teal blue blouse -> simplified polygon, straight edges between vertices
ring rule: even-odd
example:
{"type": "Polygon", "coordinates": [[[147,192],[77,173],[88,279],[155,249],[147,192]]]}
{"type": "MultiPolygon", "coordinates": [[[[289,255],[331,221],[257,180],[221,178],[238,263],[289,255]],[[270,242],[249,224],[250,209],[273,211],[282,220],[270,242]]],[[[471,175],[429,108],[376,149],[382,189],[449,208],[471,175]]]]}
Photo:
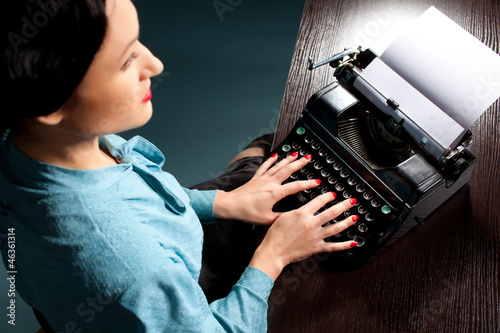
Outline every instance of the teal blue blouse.
{"type": "Polygon", "coordinates": [[[90,170],[74,170],[47,164],[31,159],[16,149],[8,138],[0,139],[0,233],[15,230],[15,268],[8,266],[6,240],[0,249],[8,271],[16,271],[16,291],[31,306],[40,310],[57,332],[266,332],[267,300],[273,285],[272,279],[258,269],[248,267],[227,297],[208,304],[198,281],[201,265],[203,234],[201,223],[213,220],[213,204],[216,191],[199,191],[182,188],[173,176],[162,170],[165,159],[161,152],[151,143],[139,136],[127,141],[114,134],[100,139],[101,146],[121,162],[115,166],[90,170]]]}

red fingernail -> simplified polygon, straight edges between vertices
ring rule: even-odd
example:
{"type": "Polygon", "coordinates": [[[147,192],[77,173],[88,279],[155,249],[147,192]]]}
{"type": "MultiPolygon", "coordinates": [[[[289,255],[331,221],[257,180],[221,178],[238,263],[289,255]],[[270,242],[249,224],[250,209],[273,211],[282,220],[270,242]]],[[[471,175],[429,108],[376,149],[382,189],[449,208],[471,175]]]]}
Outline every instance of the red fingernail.
{"type": "Polygon", "coordinates": [[[298,152],[296,151],[292,153],[291,156],[293,157],[297,157],[298,156],[298,152]]]}
{"type": "Polygon", "coordinates": [[[337,194],[335,192],[331,192],[332,195],[334,199],[336,198],[337,194]]]}
{"type": "Polygon", "coordinates": [[[350,245],[351,248],[358,246],[358,243],[353,241],[350,245]]]}
{"type": "Polygon", "coordinates": [[[319,179],[315,179],[315,181],[318,185],[321,184],[321,180],[319,179]]]}
{"type": "Polygon", "coordinates": [[[271,158],[275,158],[277,155],[277,153],[274,153],[271,157],[271,158]]]}
{"type": "Polygon", "coordinates": [[[355,215],[353,215],[352,218],[352,220],[354,223],[358,221],[359,220],[359,216],[355,215]]]}
{"type": "Polygon", "coordinates": [[[303,157],[307,160],[311,160],[312,159],[312,155],[310,154],[307,155],[303,157]]]}
{"type": "Polygon", "coordinates": [[[351,198],[349,201],[351,205],[355,205],[357,202],[358,201],[354,198],[351,198]]]}

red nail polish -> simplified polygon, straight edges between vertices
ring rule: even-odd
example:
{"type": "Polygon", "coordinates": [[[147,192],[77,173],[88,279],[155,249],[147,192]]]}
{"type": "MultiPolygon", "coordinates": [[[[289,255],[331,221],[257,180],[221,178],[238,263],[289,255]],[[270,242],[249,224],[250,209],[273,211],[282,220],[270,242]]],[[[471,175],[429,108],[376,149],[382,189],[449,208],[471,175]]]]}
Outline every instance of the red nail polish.
{"type": "Polygon", "coordinates": [[[277,153],[274,153],[271,157],[271,158],[275,158],[277,155],[277,153]]]}
{"type": "Polygon", "coordinates": [[[291,156],[293,157],[297,157],[298,156],[298,152],[296,151],[292,153],[291,156]]]}
{"type": "Polygon", "coordinates": [[[358,201],[354,198],[351,198],[349,201],[351,205],[355,205],[357,202],[358,201]]]}
{"type": "Polygon", "coordinates": [[[307,160],[311,160],[312,159],[312,155],[310,154],[307,155],[303,157],[307,160]]]}
{"type": "Polygon", "coordinates": [[[315,181],[318,185],[321,184],[322,181],[319,179],[315,179],[315,181]]]}
{"type": "Polygon", "coordinates": [[[357,215],[353,215],[352,218],[352,220],[354,223],[358,221],[359,220],[359,216],[357,215]]]}
{"type": "Polygon", "coordinates": [[[353,241],[350,245],[351,248],[355,247],[359,244],[358,243],[353,241]]]}
{"type": "Polygon", "coordinates": [[[338,196],[337,195],[335,192],[331,192],[332,195],[334,199],[338,196]]]}

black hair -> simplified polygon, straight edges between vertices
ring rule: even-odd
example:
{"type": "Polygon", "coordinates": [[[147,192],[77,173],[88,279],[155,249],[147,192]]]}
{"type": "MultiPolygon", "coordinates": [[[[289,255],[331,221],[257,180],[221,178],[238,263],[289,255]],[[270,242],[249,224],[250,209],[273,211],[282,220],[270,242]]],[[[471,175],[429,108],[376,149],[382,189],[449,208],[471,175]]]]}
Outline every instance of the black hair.
{"type": "Polygon", "coordinates": [[[1,62],[0,67],[1,98],[0,109],[0,132],[21,122],[22,119],[50,114],[58,109],[64,104],[81,81],[103,41],[106,33],[107,21],[105,7],[105,0],[11,0],[3,2],[0,17],[2,39],[0,45],[1,62]]]}

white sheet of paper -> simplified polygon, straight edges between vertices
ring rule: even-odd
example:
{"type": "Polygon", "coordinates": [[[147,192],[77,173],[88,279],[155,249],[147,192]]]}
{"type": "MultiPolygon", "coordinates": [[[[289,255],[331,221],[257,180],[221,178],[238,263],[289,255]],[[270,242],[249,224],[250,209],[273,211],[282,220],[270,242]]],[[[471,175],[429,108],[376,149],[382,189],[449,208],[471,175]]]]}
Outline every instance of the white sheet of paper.
{"type": "MultiPolygon", "coordinates": [[[[383,62],[380,58],[376,58],[368,65],[361,75],[386,97],[394,99],[399,105],[400,110],[419,127],[423,130],[422,135],[431,137],[439,143],[443,148],[452,147],[464,132],[464,128],[456,122],[438,107],[413,87],[394,71],[383,62]]],[[[414,137],[418,142],[422,137],[414,137]]],[[[356,80],[355,86],[362,83],[356,80]]],[[[395,114],[395,118],[397,121],[399,117],[395,114]]],[[[395,112],[393,109],[388,112],[395,112]]]]}
{"type": "Polygon", "coordinates": [[[383,53],[380,58],[403,78],[424,95],[437,106],[453,118],[464,128],[469,129],[472,125],[486,109],[500,97],[500,56],[432,6],[416,20],[415,24],[393,41],[383,53]]]}

